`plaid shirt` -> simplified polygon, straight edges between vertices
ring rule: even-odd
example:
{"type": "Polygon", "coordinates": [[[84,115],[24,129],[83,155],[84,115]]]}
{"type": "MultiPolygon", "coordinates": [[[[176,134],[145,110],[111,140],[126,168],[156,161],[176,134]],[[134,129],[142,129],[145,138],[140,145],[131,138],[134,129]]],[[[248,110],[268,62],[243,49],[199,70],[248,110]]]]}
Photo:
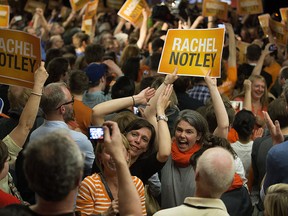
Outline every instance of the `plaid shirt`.
{"type": "Polygon", "coordinates": [[[204,104],[206,103],[207,99],[211,98],[210,97],[210,93],[208,87],[209,86],[203,85],[197,85],[195,86],[191,89],[187,91],[187,94],[192,98],[200,101],[204,104]]]}

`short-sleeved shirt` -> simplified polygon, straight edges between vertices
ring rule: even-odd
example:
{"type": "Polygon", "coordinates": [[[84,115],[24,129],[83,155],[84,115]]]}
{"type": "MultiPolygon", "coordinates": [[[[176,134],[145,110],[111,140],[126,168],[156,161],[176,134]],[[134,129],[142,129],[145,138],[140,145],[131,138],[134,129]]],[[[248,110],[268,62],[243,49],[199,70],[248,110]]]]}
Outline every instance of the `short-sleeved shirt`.
{"type": "MultiPolygon", "coordinates": [[[[86,177],[82,182],[79,188],[78,193],[76,204],[76,210],[81,212],[81,214],[87,215],[104,213],[110,206],[112,201],[109,196],[107,191],[106,191],[104,183],[103,183],[99,174],[93,174],[93,175],[86,177]]],[[[142,206],[142,215],[146,215],[145,199],[145,195],[144,186],[141,180],[135,176],[131,176],[140,198],[142,206]]]]}

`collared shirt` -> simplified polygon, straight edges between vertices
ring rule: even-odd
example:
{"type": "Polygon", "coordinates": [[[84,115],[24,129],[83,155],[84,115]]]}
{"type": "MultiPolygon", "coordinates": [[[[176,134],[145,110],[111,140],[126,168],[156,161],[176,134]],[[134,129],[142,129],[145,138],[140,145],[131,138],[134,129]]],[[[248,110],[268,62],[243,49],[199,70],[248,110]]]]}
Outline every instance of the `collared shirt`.
{"type": "Polygon", "coordinates": [[[90,172],[91,174],[92,165],[95,157],[92,144],[88,138],[83,133],[79,132],[69,129],[68,125],[64,122],[62,121],[51,121],[45,120],[43,124],[40,127],[33,131],[30,137],[30,141],[32,141],[38,138],[38,139],[49,133],[50,133],[59,129],[63,129],[68,130],[71,137],[78,145],[81,151],[81,152],[85,154],[84,176],[89,175],[90,172]]]}
{"type": "Polygon", "coordinates": [[[187,93],[189,96],[190,97],[192,98],[200,101],[204,104],[206,103],[207,99],[211,98],[210,97],[210,92],[208,88],[208,86],[204,85],[195,85],[192,89],[188,90],[187,93]]]}
{"type": "Polygon", "coordinates": [[[172,208],[162,210],[155,213],[154,216],[172,216],[176,215],[187,216],[193,215],[202,216],[208,215],[219,216],[229,216],[229,215],[226,208],[224,203],[219,199],[209,198],[191,197],[187,197],[182,205],[172,208]]]}

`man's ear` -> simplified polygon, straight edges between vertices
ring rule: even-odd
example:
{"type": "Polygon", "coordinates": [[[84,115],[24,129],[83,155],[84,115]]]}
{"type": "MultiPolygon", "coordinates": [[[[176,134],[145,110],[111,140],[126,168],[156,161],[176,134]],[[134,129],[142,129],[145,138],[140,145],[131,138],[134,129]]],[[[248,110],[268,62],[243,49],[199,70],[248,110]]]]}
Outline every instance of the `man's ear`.
{"type": "Polygon", "coordinates": [[[66,110],[65,106],[61,106],[59,109],[62,115],[64,114],[66,110]]]}

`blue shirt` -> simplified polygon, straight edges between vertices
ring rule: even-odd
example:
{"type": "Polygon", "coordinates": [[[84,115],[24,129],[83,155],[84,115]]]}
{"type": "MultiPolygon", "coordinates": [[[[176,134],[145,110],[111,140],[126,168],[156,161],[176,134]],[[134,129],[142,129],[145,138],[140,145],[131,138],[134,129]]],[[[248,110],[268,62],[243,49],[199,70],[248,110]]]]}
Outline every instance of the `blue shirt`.
{"type": "Polygon", "coordinates": [[[288,162],[287,158],[288,152],[288,141],[276,145],[272,147],[269,151],[267,155],[266,162],[266,177],[264,183],[264,192],[270,186],[274,184],[281,183],[288,183],[288,162]]]}
{"type": "Polygon", "coordinates": [[[50,133],[58,129],[64,129],[68,130],[71,137],[78,145],[82,153],[84,153],[85,157],[84,163],[84,176],[92,174],[91,173],[92,165],[95,158],[92,143],[88,140],[87,136],[80,132],[75,131],[70,129],[66,123],[62,121],[51,121],[45,120],[43,124],[40,127],[33,131],[30,137],[30,141],[32,141],[50,133]]]}
{"type": "Polygon", "coordinates": [[[207,99],[211,98],[210,97],[210,92],[208,88],[208,86],[204,85],[195,85],[192,89],[188,90],[187,93],[189,96],[190,97],[199,101],[203,103],[204,104],[206,103],[207,99]]]}
{"type": "Polygon", "coordinates": [[[111,94],[109,93],[106,95],[105,96],[103,91],[97,91],[90,93],[87,92],[89,91],[86,91],[83,96],[83,103],[87,106],[91,108],[98,104],[112,99],[111,96],[111,94]]]}

